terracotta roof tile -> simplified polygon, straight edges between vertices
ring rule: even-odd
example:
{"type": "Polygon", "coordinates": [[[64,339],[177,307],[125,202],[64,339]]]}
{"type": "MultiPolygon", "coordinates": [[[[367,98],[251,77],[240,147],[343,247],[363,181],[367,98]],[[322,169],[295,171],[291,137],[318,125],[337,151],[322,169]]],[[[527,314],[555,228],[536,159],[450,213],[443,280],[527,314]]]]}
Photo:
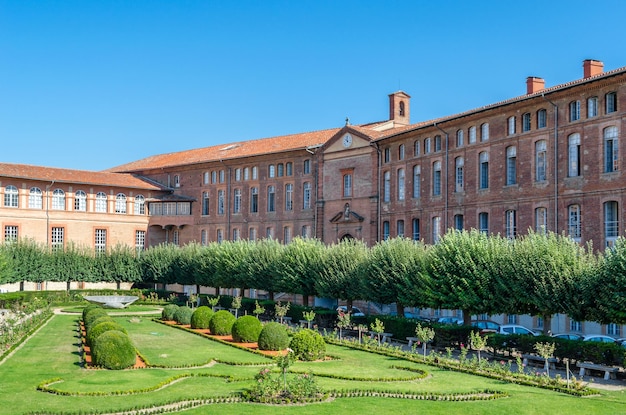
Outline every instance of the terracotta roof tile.
{"type": "Polygon", "coordinates": [[[126,172],[141,171],[149,169],[169,167],[202,163],[214,161],[225,160],[268,154],[273,154],[322,145],[341,129],[335,128],[325,130],[282,136],[225,144],[171,153],[156,155],[108,169],[109,172],[126,172]]]}
{"type": "Polygon", "coordinates": [[[60,183],[68,183],[98,185],[149,190],[163,190],[163,188],[140,179],[131,174],[100,172],[81,170],[77,170],[29,165],[24,164],[0,163],[0,177],[14,178],[55,182],[60,183]]]}

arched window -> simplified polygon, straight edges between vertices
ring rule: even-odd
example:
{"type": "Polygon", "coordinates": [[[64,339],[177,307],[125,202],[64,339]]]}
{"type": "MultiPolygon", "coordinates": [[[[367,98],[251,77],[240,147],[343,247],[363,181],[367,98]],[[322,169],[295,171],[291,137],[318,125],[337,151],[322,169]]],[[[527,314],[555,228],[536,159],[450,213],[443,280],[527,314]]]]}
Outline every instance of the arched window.
{"type": "Polygon", "coordinates": [[[481,141],[485,141],[489,140],[489,124],[487,123],[485,123],[481,125],[481,141]]]}
{"type": "Polygon", "coordinates": [[[79,211],[83,211],[83,212],[87,210],[87,199],[86,194],[83,190],[79,190],[75,192],[74,197],[74,210],[79,211]]]}
{"type": "Polygon", "coordinates": [[[101,213],[106,213],[107,211],[107,195],[103,192],[98,192],[96,195],[96,200],[95,211],[101,213]]]}
{"type": "Polygon", "coordinates": [[[122,214],[126,214],[127,212],[126,203],[127,199],[125,194],[119,192],[116,196],[115,209],[115,213],[122,214]]]}
{"type": "Polygon", "coordinates": [[[137,195],[136,197],[135,195],[134,206],[134,211],[135,215],[144,215],[145,213],[145,199],[143,195],[137,195]]]}
{"type": "Polygon", "coordinates": [[[603,133],[604,141],[604,172],[607,173],[614,172],[619,170],[618,149],[618,132],[617,127],[612,126],[606,128],[603,133]]]}
{"type": "Polygon", "coordinates": [[[4,202],[4,206],[7,207],[18,207],[18,200],[19,202],[18,193],[18,188],[12,185],[9,185],[5,187],[4,202]]]}
{"type": "Polygon", "coordinates": [[[52,202],[52,207],[50,207],[54,210],[65,210],[65,192],[61,189],[56,189],[53,191],[52,202]]]}

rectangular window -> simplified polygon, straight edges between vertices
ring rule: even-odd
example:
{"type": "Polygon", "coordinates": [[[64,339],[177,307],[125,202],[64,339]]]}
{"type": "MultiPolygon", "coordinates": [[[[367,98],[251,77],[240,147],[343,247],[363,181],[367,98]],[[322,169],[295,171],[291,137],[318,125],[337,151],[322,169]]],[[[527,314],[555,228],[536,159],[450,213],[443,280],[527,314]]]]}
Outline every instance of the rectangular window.
{"type": "Polygon", "coordinates": [[[441,217],[437,216],[432,218],[432,243],[436,244],[437,243],[438,243],[441,237],[441,217]]]}
{"type": "Polygon", "coordinates": [[[311,226],[309,225],[303,225],[301,231],[301,236],[304,238],[310,238],[311,236],[311,226]]]}
{"type": "Polygon", "coordinates": [[[267,227],[266,230],[266,238],[269,239],[273,238],[273,231],[272,227],[267,227]]]}
{"type": "Polygon", "coordinates": [[[487,123],[485,123],[481,125],[481,141],[488,141],[489,139],[489,124],[487,123]]]}
{"type": "Polygon", "coordinates": [[[8,243],[17,241],[18,237],[18,226],[8,225],[6,225],[4,231],[5,229],[4,236],[4,241],[8,243]]]}
{"type": "Polygon", "coordinates": [[[397,174],[397,200],[401,201],[405,200],[405,170],[401,168],[402,169],[398,169],[397,174]]]}
{"type": "Polygon", "coordinates": [[[203,246],[207,246],[208,244],[208,240],[207,231],[208,230],[204,229],[202,230],[201,231],[201,245],[203,246]]]}
{"type": "Polygon", "coordinates": [[[18,207],[18,189],[14,186],[5,186],[4,202],[4,206],[7,207],[18,207]]]}
{"type": "Polygon", "coordinates": [[[413,198],[419,198],[421,193],[421,166],[414,166],[413,169],[413,198]]]}
{"type": "Polygon", "coordinates": [[[51,246],[53,250],[63,249],[64,245],[64,228],[62,227],[52,227],[51,230],[51,246]]]}
{"type": "Polygon", "coordinates": [[[384,221],[383,224],[383,240],[388,240],[390,236],[390,225],[388,221],[384,221]]]}
{"type": "Polygon", "coordinates": [[[537,233],[545,234],[547,230],[547,209],[542,207],[541,208],[537,208],[535,211],[535,229],[537,233]]]}
{"type": "Polygon", "coordinates": [[[516,234],[517,225],[516,214],[516,210],[507,210],[505,213],[505,238],[511,239],[515,238],[516,234]]]}
{"type": "Polygon", "coordinates": [[[250,212],[253,213],[257,213],[258,211],[259,206],[258,201],[258,188],[256,187],[252,187],[250,191],[251,196],[250,199],[250,212]]]}
{"type": "Polygon", "coordinates": [[[209,215],[210,200],[209,196],[209,192],[203,192],[202,205],[202,215],[206,216],[209,215]]]}
{"type": "Polygon", "coordinates": [[[568,139],[568,177],[576,177],[580,175],[580,135],[576,133],[569,136],[568,139]]]}
{"type": "Polygon", "coordinates": [[[510,313],[507,317],[507,324],[518,324],[518,316],[516,315],[510,315],[510,313]]]}
{"type": "Polygon", "coordinates": [[[389,163],[391,159],[391,152],[390,148],[385,148],[384,151],[384,163],[389,163]]]}
{"type": "Polygon", "coordinates": [[[285,211],[292,211],[293,209],[293,184],[286,184],[285,189],[285,211]]]}
{"type": "Polygon", "coordinates": [[[307,159],[308,160],[304,160],[303,165],[303,174],[310,174],[311,172],[311,160],[307,159]]]}
{"type": "Polygon", "coordinates": [[[433,164],[433,196],[437,196],[441,195],[441,163],[438,161],[433,164]]]}
{"type": "Polygon", "coordinates": [[[225,210],[225,194],[224,190],[219,190],[218,193],[218,199],[217,204],[218,202],[217,210],[217,214],[222,215],[224,214],[225,210]]]}
{"type": "Polygon", "coordinates": [[[463,130],[458,130],[456,133],[456,147],[459,148],[464,146],[464,134],[463,130]]]}
{"type": "Polygon", "coordinates": [[[425,154],[430,154],[431,152],[431,138],[426,138],[424,142],[424,150],[425,154]]]}
{"type": "Polygon", "coordinates": [[[281,163],[280,162],[277,166],[277,173],[278,177],[283,177],[284,175],[284,165],[281,163]]]}
{"type": "Polygon", "coordinates": [[[607,326],[606,331],[607,335],[611,336],[620,337],[621,335],[621,329],[620,325],[613,323],[608,323],[607,326]]]}
{"type": "Polygon", "coordinates": [[[267,211],[270,212],[274,212],[275,210],[275,187],[273,186],[268,186],[267,195],[267,211]]]}
{"type": "Polygon", "coordinates": [[[547,125],[547,112],[545,109],[541,109],[537,111],[537,127],[538,129],[545,128],[547,125]]]}
{"type": "Polygon", "coordinates": [[[383,173],[383,202],[387,203],[390,202],[391,182],[391,178],[390,173],[391,172],[387,171],[383,173]]]}
{"type": "Polygon", "coordinates": [[[404,237],[404,220],[398,220],[397,223],[396,235],[399,237],[404,237]]]}
{"type": "Polygon", "coordinates": [[[576,241],[580,241],[581,235],[581,216],[580,205],[570,205],[568,208],[568,233],[570,237],[576,241]]]}
{"type": "Polygon", "coordinates": [[[517,183],[516,180],[516,147],[507,147],[506,170],[506,185],[513,185],[517,183]]]}
{"type": "Polygon", "coordinates": [[[618,205],[618,203],[614,201],[604,203],[604,222],[605,244],[606,247],[612,247],[617,239],[619,235],[618,205]]]}
{"type": "Polygon", "coordinates": [[[219,183],[224,183],[225,179],[225,172],[224,170],[220,170],[219,173],[219,183]]]}
{"type": "Polygon", "coordinates": [[[616,92],[611,92],[606,95],[606,112],[607,114],[612,113],[617,111],[617,96],[616,92]]]}
{"type": "Polygon", "coordinates": [[[455,192],[463,192],[464,188],[464,160],[461,156],[455,159],[455,192]]]}
{"type": "Polygon", "coordinates": [[[311,207],[311,185],[308,181],[303,184],[303,209],[310,209],[311,207]]]}
{"type": "Polygon", "coordinates": [[[248,239],[251,241],[256,241],[257,237],[257,232],[256,228],[249,228],[248,233],[248,239]]]}
{"type": "Polygon", "coordinates": [[[238,228],[234,228],[233,231],[232,241],[236,241],[240,240],[240,229],[238,228]]]}
{"type": "Polygon", "coordinates": [[[508,126],[508,131],[507,129],[508,135],[512,135],[516,133],[516,117],[514,116],[510,116],[512,117],[509,117],[507,122],[508,126]]]}
{"type": "Polygon", "coordinates": [[[106,229],[96,229],[95,232],[95,240],[94,247],[95,245],[95,250],[97,253],[101,253],[106,252],[107,234],[106,229]]]}
{"type": "Polygon", "coordinates": [[[241,172],[242,174],[241,168],[236,168],[235,171],[235,181],[241,181],[241,172]]]}
{"type": "Polygon", "coordinates": [[[241,213],[241,209],[242,197],[241,189],[235,189],[233,193],[233,213],[241,213]]]}
{"type": "Polygon", "coordinates": [[[417,139],[414,143],[414,156],[419,156],[420,154],[420,141],[418,140],[417,139]]]}
{"type": "Polygon", "coordinates": [[[350,174],[345,174],[343,177],[343,197],[352,197],[352,175],[350,174]]]}
{"type": "Polygon", "coordinates": [[[216,171],[212,171],[211,174],[211,183],[213,184],[217,183],[217,173],[216,171]]]}
{"type": "Polygon", "coordinates": [[[420,226],[419,219],[415,218],[412,221],[412,239],[416,241],[420,240],[420,226]]]}
{"type": "Polygon", "coordinates": [[[481,233],[488,234],[489,232],[489,216],[487,212],[483,212],[479,213],[479,230],[481,233]]]}
{"type": "Polygon", "coordinates": [[[172,243],[177,246],[181,243],[180,242],[179,236],[180,238],[179,232],[178,230],[174,230],[172,233],[172,243]]]}
{"type": "Polygon", "coordinates": [[[523,132],[527,132],[531,130],[531,117],[530,113],[524,113],[522,117],[522,130],[523,132]]]}
{"type": "Polygon", "coordinates": [[[618,171],[619,167],[618,160],[618,135],[616,127],[609,127],[604,130],[604,172],[607,173],[618,171]]]}
{"type": "Polygon", "coordinates": [[[221,229],[217,229],[216,234],[216,241],[219,243],[223,242],[224,235],[223,234],[223,230],[221,229]]]}
{"type": "Polygon", "coordinates": [[[469,144],[474,144],[476,141],[476,128],[475,126],[471,126],[468,131],[468,140],[469,144]]]}
{"type": "Polygon", "coordinates": [[[594,117],[598,115],[598,101],[597,97],[589,97],[587,101],[587,117],[590,118],[594,117]]]}
{"type": "Polygon", "coordinates": [[[573,332],[582,332],[582,322],[573,320],[570,320],[570,331],[573,332]]]}
{"type": "Polygon", "coordinates": [[[404,160],[405,156],[405,148],[404,144],[401,144],[398,149],[398,154],[399,160],[404,160]]]}
{"type": "Polygon", "coordinates": [[[289,226],[285,226],[283,230],[283,243],[286,244],[290,243],[291,241],[291,229],[289,226]]]}
{"type": "Polygon", "coordinates": [[[210,178],[209,172],[204,172],[203,175],[203,184],[209,184],[209,176],[210,178]]]}
{"type": "Polygon", "coordinates": [[[454,222],[455,230],[459,230],[460,231],[464,229],[464,216],[459,214],[458,214],[454,216],[454,222]]]}
{"type": "Polygon", "coordinates": [[[293,163],[291,162],[287,162],[286,165],[286,176],[292,176],[293,174],[293,163]]]}
{"type": "Polygon", "coordinates": [[[252,180],[257,180],[258,178],[258,168],[257,166],[253,166],[252,169],[252,180]]]}
{"type": "Polygon", "coordinates": [[[146,232],[144,231],[138,230],[136,231],[135,240],[135,249],[138,251],[143,251],[145,248],[145,244],[146,232]]]}
{"type": "Polygon", "coordinates": [[[579,120],[580,118],[580,101],[572,101],[569,105],[569,120],[570,122],[579,120]]]}
{"type": "Polygon", "coordinates": [[[487,152],[482,152],[479,156],[479,189],[488,189],[489,185],[489,156],[487,152]]]}
{"type": "Polygon", "coordinates": [[[243,171],[243,177],[245,181],[249,180],[250,178],[250,171],[249,167],[245,167],[243,171]]]}
{"type": "Polygon", "coordinates": [[[545,140],[540,140],[535,143],[536,179],[537,182],[547,181],[546,171],[547,155],[547,145],[545,140]]]}
{"type": "Polygon", "coordinates": [[[440,152],[442,149],[442,142],[440,134],[434,137],[434,151],[436,152],[440,152]]]}

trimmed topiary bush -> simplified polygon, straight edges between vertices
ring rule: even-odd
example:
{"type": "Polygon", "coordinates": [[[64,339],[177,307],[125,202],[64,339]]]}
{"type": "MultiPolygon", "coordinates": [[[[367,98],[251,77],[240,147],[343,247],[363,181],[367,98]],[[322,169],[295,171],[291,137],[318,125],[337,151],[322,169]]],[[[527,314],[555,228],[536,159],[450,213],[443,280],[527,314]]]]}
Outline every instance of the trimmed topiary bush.
{"type": "Polygon", "coordinates": [[[165,320],[170,321],[174,320],[174,315],[179,306],[175,304],[168,304],[163,308],[162,313],[162,319],[165,320]]]}
{"type": "Polygon", "coordinates": [[[121,332],[127,334],[126,329],[119,324],[111,320],[109,321],[103,321],[97,324],[94,324],[91,329],[87,333],[86,339],[87,343],[91,348],[95,344],[95,340],[102,334],[108,331],[112,330],[116,330],[121,332]]]}
{"type": "Polygon", "coordinates": [[[250,343],[257,342],[261,331],[263,327],[262,323],[254,316],[247,315],[241,317],[236,320],[232,327],[232,337],[235,342],[241,342],[250,343]]]}
{"type": "Polygon", "coordinates": [[[108,315],[104,316],[101,316],[96,319],[91,321],[88,327],[86,325],[85,329],[87,333],[88,334],[91,330],[94,327],[99,324],[103,322],[111,322],[114,320],[108,315]]]}
{"type": "Polygon", "coordinates": [[[109,369],[117,370],[132,367],[136,361],[136,351],[128,335],[116,330],[111,330],[101,334],[96,340],[92,352],[93,363],[97,366],[109,369]]]}
{"type": "Polygon", "coordinates": [[[82,312],[82,317],[83,321],[85,319],[88,312],[94,309],[102,309],[102,307],[101,306],[96,304],[91,303],[84,307],[84,308],[82,312]]]}
{"type": "Polygon", "coordinates": [[[99,318],[108,316],[107,312],[104,309],[100,308],[96,308],[87,312],[83,321],[84,321],[85,329],[88,330],[92,323],[99,318]]]}
{"type": "Polygon", "coordinates": [[[208,329],[210,321],[214,314],[213,310],[207,306],[201,306],[196,309],[193,313],[191,317],[191,328],[204,329],[208,329]]]}
{"type": "Polygon", "coordinates": [[[175,321],[179,324],[184,325],[189,325],[191,322],[191,317],[193,313],[192,309],[186,306],[181,306],[175,311],[174,316],[173,315],[175,321]]]}
{"type": "Polygon", "coordinates": [[[284,325],[276,322],[270,322],[265,325],[261,331],[258,341],[258,346],[260,350],[265,350],[276,351],[283,350],[288,347],[290,340],[288,333],[284,325]]]}
{"type": "Polygon", "coordinates": [[[295,356],[298,360],[311,361],[323,359],[325,357],[326,349],[326,343],[319,333],[309,329],[304,329],[294,334],[289,346],[293,351],[295,356]]]}
{"type": "Polygon", "coordinates": [[[232,331],[232,327],[236,320],[233,314],[226,310],[221,310],[214,313],[210,320],[209,327],[212,335],[229,335],[232,331]]]}

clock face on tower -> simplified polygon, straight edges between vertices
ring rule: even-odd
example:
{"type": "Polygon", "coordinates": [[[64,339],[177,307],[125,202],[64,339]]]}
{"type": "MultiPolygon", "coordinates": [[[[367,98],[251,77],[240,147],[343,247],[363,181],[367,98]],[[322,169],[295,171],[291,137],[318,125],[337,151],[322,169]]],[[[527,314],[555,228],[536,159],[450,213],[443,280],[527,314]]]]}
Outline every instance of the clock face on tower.
{"type": "Polygon", "coordinates": [[[352,136],[349,134],[345,134],[343,138],[343,146],[346,147],[346,148],[351,146],[352,142],[352,136]]]}

